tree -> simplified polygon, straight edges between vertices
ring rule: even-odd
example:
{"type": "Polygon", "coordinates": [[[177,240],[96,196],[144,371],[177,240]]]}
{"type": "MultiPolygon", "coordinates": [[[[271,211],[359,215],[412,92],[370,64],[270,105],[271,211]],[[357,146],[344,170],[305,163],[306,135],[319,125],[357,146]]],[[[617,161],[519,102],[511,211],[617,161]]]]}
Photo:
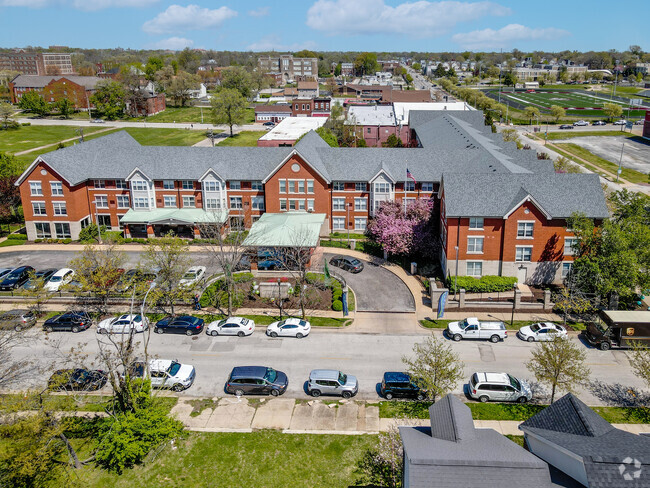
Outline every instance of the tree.
{"type": "Polygon", "coordinates": [[[412,75],[407,73],[404,77],[404,78],[408,85],[411,85],[413,83],[413,79],[412,75]]]}
{"type": "Polygon", "coordinates": [[[10,127],[14,127],[16,123],[13,118],[14,110],[13,106],[11,104],[4,102],[0,102],[0,120],[2,123],[2,129],[6,130],[10,127]]]}
{"type": "Polygon", "coordinates": [[[554,160],[554,168],[556,173],[582,173],[582,171],[578,165],[573,163],[572,161],[567,158],[563,156],[560,156],[554,160]]]}
{"type": "Polygon", "coordinates": [[[318,128],[315,132],[322,138],[327,142],[330,147],[339,147],[338,141],[336,137],[332,131],[323,126],[318,128]]]}
{"type": "Polygon", "coordinates": [[[190,265],[189,249],[187,244],[181,239],[170,233],[163,237],[156,239],[153,243],[149,244],[144,255],[144,262],[146,269],[157,269],[157,284],[151,293],[151,302],[163,307],[169,307],[174,316],[174,307],[177,301],[190,301],[194,295],[194,290],[190,287],[179,284],[190,265]]]}
{"type": "Polygon", "coordinates": [[[551,394],[550,403],[554,402],[556,390],[561,389],[568,392],[573,392],[576,387],[586,383],[591,371],[585,366],[586,352],[570,340],[559,336],[550,341],[540,342],[532,352],[532,357],[526,364],[527,369],[532,372],[538,382],[550,386],[551,394]]]}
{"type": "Polygon", "coordinates": [[[631,343],[630,362],[634,374],[645,382],[646,386],[650,389],[650,349],[643,344],[636,341],[631,343]]]}
{"type": "Polygon", "coordinates": [[[49,111],[49,106],[42,96],[38,92],[34,91],[27,91],[22,95],[20,100],[18,104],[19,107],[40,116],[48,115],[49,111]]]}
{"type": "Polygon", "coordinates": [[[421,389],[427,391],[430,398],[435,402],[437,398],[453,391],[457,384],[464,376],[463,370],[464,366],[463,362],[459,360],[459,355],[453,351],[453,348],[442,339],[432,334],[422,343],[416,343],[413,348],[414,358],[402,357],[402,361],[411,377],[421,389]]]}
{"type": "MultiPolygon", "coordinates": [[[[188,73],[195,73],[197,70],[201,62],[201,56],[198,52],[187,47],[177,55],[177,59],[178,67],[182,70],[188,73]]],[[[178,70],[175,70],[175,74],[179,74],[178,70]]]]}
{"type": "Polygon", "coordinates": [[[607,116],[610,121],[614,118],[618,118],[623,114],[623,109],[621,105],[613,103],[604,103],[603,107],[603,111],[607,116]]]}
{"type": "Polygon", "coordinates": [[[318,57],[315,52],[311,51],[312,50],[303,49],[303,50],[293,53],[293,57],[296,58],[316,58],[318,57]]]}
{"type": "Polygon", "coordinates": [[[146,64],[144,68],[146,79],[150,81],[154,81],[156,73],[164,67],[164,63],[162,59],[158,57],[152,56],[148,58],[148,59],[146,64]]]}
{"type": "Polygon", "coordinates": [[[404,145],[401,139],[399,138],[394,134],[390,134],[386,141],[381,145],[384,147],[394,148],[399,147],[404,147],[404,145]]]}
{"type": "Polygon", "coordinates": [[[155,72],[154,77],[155,82],[158,87],[159,91],[166,91],[169,87],[175,75],[174,67],[170,66],[165,66],[165,67],[155,72]]]}
{"type": "Polygon", "coordinates": [[[340,62],[335,66],[334,71],[334,76],[339,77],[337,76],[341,76],[342,70],[342,63],[340,62]]]}
{"type": "Polygon", "coordinates": [[[98,113],[106,117],[106,119],[111,120],[122,117],[125,109],[125,102],[127,95],[124,87],[120,82],[109,80],[98,82],[96,91],[90,98],[91,103],[93,103],[98,113]]]}
{"type": "Polygon", "coordinates": [[[59,111],[62,116],[66,119],[68,119],[70,114],[74,112],[74,104],[67,98],[63,98],[58,100],[54,105],[59,111]]]}
{"type": "Polygon", "coordinates": [[[540,110],[536,107],[531,106],[527,106],[524,111],[526,115],[527,119],[528,117],[531,125],[532,125],[532,122],[533,118],[538,118],[540,115],[540,110]]]}
{"type": "Polygon", "coordinates": [[[421,71],[422,67],[419,63],[413,63],[412,68],[413,70],[417,71],[421,71]]]}
{"type": "Polygon", "coordinates": [[[563,107],[556,105],[552,105],[550,108],[550,113],[555,119],[556,124],[560,120],[558,119],[565,117],[566,113],[565,109],[563,107]]]}
{"type": "Polygon", "coordinates": [[[181,70],[177,76],[173,78],[166,90],[166,93],[173,99],[174,99],[177,105],[184,106],[187,101],[190,100],[190,92],[199,88],[200,83],[199,78],[195,75],[191,75],[181,70]]]}
{"type": "Polygon", "coordinates": [[[374,73],[379,70],[379,66],[377,62],[377,53],[365,52],[359,54],[355,60],[354,67],[356,72],[361,75],[365,75],[374,73]]]}
{"type": "MultiPolygon", "coordinates": [[[[398,428],[395,424],[391,424],[387,432],[380,433],[376,445],[366,451],[357,465],[356,472],[360,473],[362,478],[358,481],[364,485],[391,488],[400,488],[402,485],[402,480],[403,460],[404,456],[402,443],[398,428]]],[[[407,419],[398,419],[399,425],[404,425],[409,423],[407,419]]]]}
{"type": "Polygon", "coordinates": [[[415,251],[421,250],[425,247],[423,244],[424,236],[428,235],[429,223],[433,206],[432,200],[426,199],[417,199],[405,207],[402,202],[394,201],[383,202],[377,211],[374,219],[368,224],[367,235],[381,246],[388,254],[407,255],[415,251]]]}
{"type": "Polygon", "coordinates": [[[518,83],[518,79],[516,75],[512,72],[507,72],[503,78],[503,84],[507,86],[514,86],[518,83]]]}
{"type": "Polygon", "coordinates": [[[221,85],[221,89],[232,89],[236,90],[245,98],[251,97],[252,93],[252,81],[251,74],[242,67],[231,67],[231,68],[223,71],[221,85]]]}
{"type": "Polygon", "coordinates": [[[232,138],[234,125],[241,125],[245,119],[245,111],[247,107],[247,101],[238,90],[231,88],[226,88],[221,90],[212,97],[211,104],[212,120],[213,124],[227,124],[230,129],[230,135],[232,138]]]}
{"type": "Polygon", "coordinates": [[[445,77],[447,72],[442,64],[443,63],[439,63],[436,68],[434,72],[434,76],[437,78],[441,78],[445,77]]]}
{"type": "Polygon", "coordinates": [[[518,137],[516,129],[505,129],[501,132],[504,142],[508,142],[517,141],[518,137]]]}
{"type": "Polygon", "coordinates": [[[14,156],[10,154],[0,152],[0,217],[4,220],[14,218],[18,216],[18,209],[21,205],[21,201],[19,188],[15,186],[15,182],[24,169],[24,165],[14,156]]]}

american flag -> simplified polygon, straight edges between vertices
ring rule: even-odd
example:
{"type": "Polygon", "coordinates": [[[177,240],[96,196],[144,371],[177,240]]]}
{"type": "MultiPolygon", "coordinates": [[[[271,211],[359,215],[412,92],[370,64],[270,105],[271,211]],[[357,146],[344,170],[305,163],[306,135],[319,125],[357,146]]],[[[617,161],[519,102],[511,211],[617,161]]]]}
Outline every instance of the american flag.
{"type": "Polygon", "coordinates": [[[406,177],[412,180],[413,180],[414,183],[417,183],[416,179],[414,178],[412,174],[407,167],[406,172],[406,177]]]}

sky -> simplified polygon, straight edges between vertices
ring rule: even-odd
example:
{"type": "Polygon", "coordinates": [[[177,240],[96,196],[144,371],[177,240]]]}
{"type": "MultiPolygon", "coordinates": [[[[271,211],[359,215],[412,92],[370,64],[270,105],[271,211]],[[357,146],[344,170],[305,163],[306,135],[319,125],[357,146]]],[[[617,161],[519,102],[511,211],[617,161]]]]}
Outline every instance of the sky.
{"type": "Polygon", "coordinates": [[[189,2],[157,0],[0,0],[0,47],[13,47],[61,45],[86,48],[181,49],[188,47],[219,50],[248,51],[294,51],[305,49],[320,51],[510,51],[514,48],[524,51],[552,51],[571,50],[584,51],[625,50],[631,45],[639,45],[645,51],[650,50],[650,31],[647,20],[650,16],[650,0],[626,0],[620,3],[609,0],[473,1],[381,0],[245,0],[234,1],[194,0],[189,2]]]}

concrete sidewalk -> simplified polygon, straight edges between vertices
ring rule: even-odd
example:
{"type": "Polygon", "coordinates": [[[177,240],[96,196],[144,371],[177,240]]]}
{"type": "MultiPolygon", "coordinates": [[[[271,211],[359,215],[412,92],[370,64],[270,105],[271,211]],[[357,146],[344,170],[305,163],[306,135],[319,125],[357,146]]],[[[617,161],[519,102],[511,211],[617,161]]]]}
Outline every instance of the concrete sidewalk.
{"type": "MultiPolygon", "coordinates": [[[[194,413],[194,405],[199,405],[203,400],[181,397],[171,413],[190,430],[205,432],[251,432],[255,430],[267,429],[278,430],[284,433],[336,434],[357,435],[384,432],[396,425],[407,425],[430,426],[430,419],[402,419],[380,418],[378,404],[352,400],[325,400],[321,399],[299,400],[287,398],[227,397],[210,399],[213,406],[194,413]]],[[[493,429],[504,435],[524,435],[518,428],[520,421],[474,420],[476,428],[493,429]]],[[[616,428],[637,434],[650,431],[650,424],[613,424],[616,428]]]]}

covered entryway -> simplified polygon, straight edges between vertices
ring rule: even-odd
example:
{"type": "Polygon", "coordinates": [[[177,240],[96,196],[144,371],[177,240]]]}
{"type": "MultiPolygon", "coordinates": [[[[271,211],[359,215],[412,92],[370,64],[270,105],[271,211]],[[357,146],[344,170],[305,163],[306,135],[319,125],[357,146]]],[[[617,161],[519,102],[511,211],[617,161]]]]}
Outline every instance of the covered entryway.
{"type": "Polygon", "coordinates": [[[227,215],[227,210],[220,210],[207,212],[202,209],[188,209],[129,210],[120,220],[125,230],[125,237],[139,237],[146,238],[161,237],[172,232],[177,236],[185,238],[193,238],[200,237],[200,225],[213,223],[218,224],[225,222],[227,215]]]}

